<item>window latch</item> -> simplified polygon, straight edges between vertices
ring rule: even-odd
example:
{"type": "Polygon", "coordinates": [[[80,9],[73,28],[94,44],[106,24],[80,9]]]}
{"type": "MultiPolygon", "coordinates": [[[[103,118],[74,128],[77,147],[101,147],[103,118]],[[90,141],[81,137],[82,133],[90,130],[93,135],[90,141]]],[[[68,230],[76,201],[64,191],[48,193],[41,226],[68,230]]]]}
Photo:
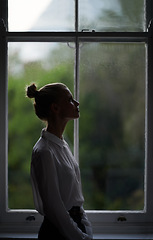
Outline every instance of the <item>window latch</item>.
{"type": "MultiPolygon", "coordinates": [[[[81,32],[90,32],[90,31],[89,29],[82,29],[81,32]]],[[[92,34],[93,33],[96,31],[94,29],[92,31],[91,29],[92,34]]]]}
{"type": "Polygon", "coordinates": [[[126,217],[122,215],[123,216],[119,216],[117,220],[118,221],[122,221],[120,222],[127,221],[126,217]]]}
{"type": "Polygon", "coordinates": [[[33,215],[31,215],[27,217],[26,220],[27,221],[35,221],[35,216],[33,215]]]}

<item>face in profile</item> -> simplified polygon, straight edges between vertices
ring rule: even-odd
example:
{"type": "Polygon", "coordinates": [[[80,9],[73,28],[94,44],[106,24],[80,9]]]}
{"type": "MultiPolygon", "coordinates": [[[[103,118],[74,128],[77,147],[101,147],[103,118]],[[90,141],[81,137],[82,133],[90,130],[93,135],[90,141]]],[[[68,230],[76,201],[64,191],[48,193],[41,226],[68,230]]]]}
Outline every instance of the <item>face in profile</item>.
{"type": "Polygon", "coordinates": [[[75,100],[74,99],[71,92],[68,88],[65,88],[62,93],[61,98],[59,102],[60,110],[60,116],[66,120],[76,119],[79,118],[79,102],[75,100]]]}

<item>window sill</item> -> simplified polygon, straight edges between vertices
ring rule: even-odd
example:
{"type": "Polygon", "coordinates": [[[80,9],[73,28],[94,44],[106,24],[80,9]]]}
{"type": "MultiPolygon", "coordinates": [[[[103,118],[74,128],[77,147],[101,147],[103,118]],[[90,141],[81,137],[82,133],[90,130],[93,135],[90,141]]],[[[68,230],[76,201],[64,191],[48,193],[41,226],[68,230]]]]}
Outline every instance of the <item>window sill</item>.
{"type": "MultiPolygon", "coordinates": [[[[149,239],[149,240],[153,239],[153,234],[94,234],[94,239],[97,240],[114,240],[116,239],[121,240],[125,240],[127,239],[132,240],[136,240],[136,239],[140,240],[144,240],[149,239]]],[[[5,233],[0,233],[0,240],[10,240],[14,239],[21,240],[33,240],[37,239],[37,234],[25,234],[5,233]]]]}
{"type": "Polygon", "coordinates": [[[27,240],[25,239],[29,240],[33,240],[37,239],[37,234],[35,234],[29,233],[31,234],[26,233],[22,234],[24,233],[0,233],[0,240],[4,240],[2,239],[7,240],[15,239],[20,240],[22,239],[27,240]]]}

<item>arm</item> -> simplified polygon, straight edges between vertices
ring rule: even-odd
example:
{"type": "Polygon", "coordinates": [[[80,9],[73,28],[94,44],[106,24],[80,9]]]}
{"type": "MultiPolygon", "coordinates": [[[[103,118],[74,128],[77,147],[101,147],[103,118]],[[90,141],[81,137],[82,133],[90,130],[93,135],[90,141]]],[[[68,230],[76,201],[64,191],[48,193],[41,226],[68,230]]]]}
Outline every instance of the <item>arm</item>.
{"type": "Polygon", "coordinates": [[[83,233],[77,226],[77,225],[71,218],[65,207],[61,198],[59,189],[57,173],[53,155],[48,151],[46,150],[39,153],[37,161],[37,164],[35,168],[35,172],[37,180],[39,190],[42,201],[43,202],[44,212],[47,218],[60,229],[64,236],[65,236],[70,240],[88,240],[92,239],[88,235],[83,233]]]}
{"type": "Polygon", "coordinates": [[[91,223],[89,221],[85,211],[82,205],[81,210],[82,214],[83,212],[82,223],[84,224],[86,231],[86,232],[88,235],[89,236],[90,236],[92,240],[93,236],[93,235],[91,223]]]}

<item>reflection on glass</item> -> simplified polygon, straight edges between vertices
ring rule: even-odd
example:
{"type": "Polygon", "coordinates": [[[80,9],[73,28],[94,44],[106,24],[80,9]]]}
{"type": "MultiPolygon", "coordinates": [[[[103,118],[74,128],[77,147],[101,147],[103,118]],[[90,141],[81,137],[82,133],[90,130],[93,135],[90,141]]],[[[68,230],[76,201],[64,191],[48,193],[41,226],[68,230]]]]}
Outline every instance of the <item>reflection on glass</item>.
{"type": "Polygon", "coordinates": [[[111,210],[142,210],[144,207],[144,181],[145,137],[145,44],[96,43],[85,43],[81,46],[80,67],[80,130],[79,134],[80,138],[80,164],[82,176],[83,190],[85,197],[86,209],[111,210]]]}
{"type": "Polygon", "coordinates": [[[86,29],[98,31],[111,31],[115,32],[122,31],[136,31],[140,32],[145,30],[145,23],[144,0],[104,0],[80,0],[79,3],[79,26],[80,32],[82,29],[86,29]]]}
{"type": "MultiPolygon", "coordinates": [[[[73,92],[74,51],[73,49],[68,47],[66,43],[19,43],[9,43],[9,69],[8,92],[8,207],[11,209],[28,209],[34,208],[30,179],[30,166],[32,147],[39,138],[41,130],[45,125],[35,116],[32,104],[25,96],[25,86],[33,82],[37,84],[38,88],[46,84],[54,82],[64,82],[71,90],[73,92]],[[36,47],[42,53],[36,61],[35,55],[35,51],[36,47]],[[29,55],[23,54],[27,51],[23,49],[29,49],[29,55]],[[44,44],[46,50],[44,52],[44,44]]],[[[71,148],[73,149],[73,122],[70,122],[64,134],[65,139],[69,142],[71,148]]]]}
{"type": "Polygon", "coordinates": [[[42,0],[8,0],[8,15],[9,27],[9,31],[74,31],[75,20],[74,17],[74,3],[76,3],[72,0],[42,0]]]}

